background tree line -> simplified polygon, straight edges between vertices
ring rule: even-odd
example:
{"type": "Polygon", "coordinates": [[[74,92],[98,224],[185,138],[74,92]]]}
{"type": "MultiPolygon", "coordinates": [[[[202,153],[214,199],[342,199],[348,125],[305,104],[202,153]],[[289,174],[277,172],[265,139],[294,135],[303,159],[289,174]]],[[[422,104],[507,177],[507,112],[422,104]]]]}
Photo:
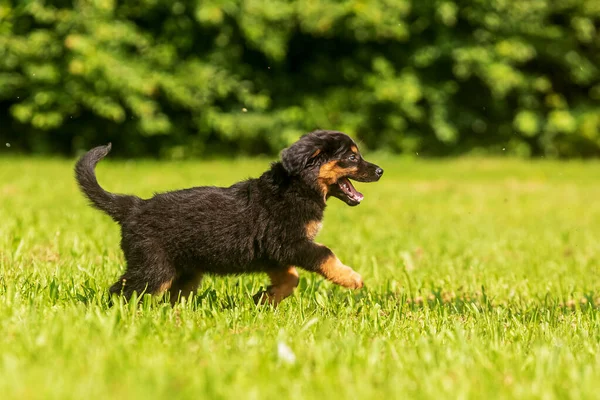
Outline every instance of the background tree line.
{"type": "Polygon", "coordinates": [[[162,0],[19,0],[0,3],[0,148],[29,152],[70,154],[110,140],[119,154],[182,157],[206,154],[275,153],[303,133],[318,127],[342,130],[356,135],[368,148],[428,155],[449,155],[467,152],[506,152],[526,156],[587,156],[600,155],[600,0],[345,0],[206,0],[184,1],[162,0]]]}

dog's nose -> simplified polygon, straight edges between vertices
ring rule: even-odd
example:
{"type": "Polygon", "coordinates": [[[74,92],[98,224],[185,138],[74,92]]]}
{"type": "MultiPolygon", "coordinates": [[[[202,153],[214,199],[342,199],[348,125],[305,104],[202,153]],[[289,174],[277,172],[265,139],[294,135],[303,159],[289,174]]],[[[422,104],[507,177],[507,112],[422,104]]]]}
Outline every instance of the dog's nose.
{"type": "Polygon", "coordinates": [[[381,177],[383,174],[384,170],[381,168],[377,168],[375,171],[376,175],[379,177],[381,177]]]}

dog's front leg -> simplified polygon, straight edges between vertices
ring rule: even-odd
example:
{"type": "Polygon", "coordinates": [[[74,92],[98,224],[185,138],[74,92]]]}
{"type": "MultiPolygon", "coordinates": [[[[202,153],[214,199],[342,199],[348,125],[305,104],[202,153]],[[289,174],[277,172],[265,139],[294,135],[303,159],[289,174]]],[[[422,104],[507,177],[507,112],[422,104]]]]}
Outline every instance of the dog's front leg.
{"type": "Polygon", "coordinates": [[[344,265],[330,249],[325,246],[309,241],[304,241],[295,246],[290,252],[289,260],[289,264],[297,265],[309,271],[317,272],[329,280],[339,285],[352,289],[358,289],[363,287],[363,281],[361,276],[350,267],[344,265]]]}

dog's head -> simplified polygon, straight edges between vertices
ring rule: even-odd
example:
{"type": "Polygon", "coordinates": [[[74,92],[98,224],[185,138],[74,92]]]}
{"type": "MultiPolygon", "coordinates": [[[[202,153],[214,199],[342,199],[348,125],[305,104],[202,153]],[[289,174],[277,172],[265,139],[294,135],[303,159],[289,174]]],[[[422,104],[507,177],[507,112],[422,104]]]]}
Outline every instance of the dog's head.
{"type": "Polygon", "coordinates": [[[364,196],[354,188],[350,180],[365,182],[371,182],[379,180],[383,173],[383,169],[363,159],[356,144],[350,137],[343,133],[335,131],[318,130],[305,135],[295,143],[283,151],[281,155],[283,166],[290,175],[299,177],[322,194],[326,198],[332,196],[336,197],[351,206],[356,206],[363,200],[364,196]]]}

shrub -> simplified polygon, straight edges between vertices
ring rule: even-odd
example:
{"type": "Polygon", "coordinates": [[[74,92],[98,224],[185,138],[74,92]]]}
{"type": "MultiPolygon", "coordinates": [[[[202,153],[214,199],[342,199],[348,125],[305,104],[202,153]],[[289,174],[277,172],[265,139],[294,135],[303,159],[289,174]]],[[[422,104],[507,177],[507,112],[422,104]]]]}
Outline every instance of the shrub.
{"type": "Polygon", "coordinates": [[[508,151],[519,155],[586,156],[600,154],[600,2],[593,0],[564,0],[558,3],[542,0],[466,0],[461,2],[404,0],[318,1],[248,0],[244,1],[98,0],[53,1],[29,0],[0,5],[0,121],[3,139],[27,151],[69,153],[111,140],[122,154],[146,154],[180,157],[211,153],[274,153],[306,131],[319,127],[343,130],[356,136],[371,148],[445,156],[468,151],[508,151]]]}

